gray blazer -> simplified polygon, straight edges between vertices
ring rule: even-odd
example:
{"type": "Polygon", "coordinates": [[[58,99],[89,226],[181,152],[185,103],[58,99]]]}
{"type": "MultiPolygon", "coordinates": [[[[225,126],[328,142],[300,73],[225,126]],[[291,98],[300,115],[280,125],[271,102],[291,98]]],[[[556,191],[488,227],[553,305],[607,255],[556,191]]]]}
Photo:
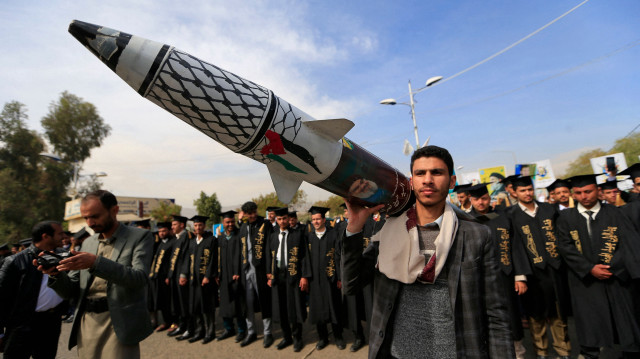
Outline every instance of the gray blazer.
{"type": "MultiPolygon", "coordinates": [[[[509,324],[509,316],[505,300],[508,296],[498,277],[499,271],[498,260],[488,227],[471,221],[458,215],[459,227],[444,268],[448,268],[448,283],[451,305],[454,315],[456,338],[456,349],[458,358],[516,358],[509,324]]],[[[390,356],[391,332],[398,296],[402,283],[388,278],[376,269],[379,242],[372,242],[363,253],[363,237],[361,233],[343,239],[342,282],[344,294],[351,295],[373,280],[374,286],[374,301],[370,327],[369,358],[384,358],[390,356]]]]}
{"type": "MultiPolygon", "coordinates": [[[[114,246],[111,258],[97,257],[93,269],[65,272],[49,279],[48,285],[64,298],[79,298],[69,342],[69,350],[76,345],[77,335],[84,312],[86,303],[86,293],[92,281],[92,277],[96,276],[107,280],[107,297],[110,314],[115,333],[119,341],[126,345],[134,345],[146,338],[153,331],[147,306],[147,280],[153,256],[153,238],[149,231],[120,224],[113,235],[114,246]]],[[[98,234],[94,234],[83,242],[83,252],[96,254],[98,249],[98,234]]]]}

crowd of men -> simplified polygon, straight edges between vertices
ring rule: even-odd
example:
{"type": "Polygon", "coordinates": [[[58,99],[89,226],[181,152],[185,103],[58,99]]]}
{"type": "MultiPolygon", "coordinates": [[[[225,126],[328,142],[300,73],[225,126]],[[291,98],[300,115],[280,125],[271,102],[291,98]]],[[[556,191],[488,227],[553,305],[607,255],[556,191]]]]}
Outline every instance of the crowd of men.
{"type": "MultiPolygon", "coordinates": [[[[182,341],[207,343],[232,338],[243,347],[257,341],[259,326],[263,331],[262,345],[267,348],[273,345],[272,322],[278,323],[282,332],[282,337],[275,347],[280,350],[292,345],[295,352],[302,350],[302,324],[308,319],[316,328],[318,339],[316,346],[320,351],[329,344],[329,324],[336,346],[340,349],[347,348],[342,334],[345,327],[354,331],[355,339],[349,350],[356,352],[366,343],[362,323],[370,312],[372,297],[370,288],[355,295],[343,296],[341,290],[340,263],[341,243],[348,215],[344,205],[344,214],[332,221],[327,221],[328,208],[314,206],[309,209],[310,221],[306,224],[298,223],[297,212],[284,208],[269,207],[267,219],[259,216],[255,202],[248,202],[242,205],[240,213],[229,211],[222,213],[222,230],[215,235],[204,228],[208,217],[196,216],[189,218],[174,215],[172,221],[158,223],[155,253],[150,273],[150,310],[156,314],[157,331],[167,331],[168,336],[182,341]],[[216,338],[215,313],[222,318],[223,330],[216,338]],[[185,229],[188,219],[194,223],[193,233],[185,229]],[[262,323],[256,322],[256,313],[260,313],[262,323]]],[[[385,222],[379,215],[371,219],[366,232],[369,239],[385,222]]]]}
{"type": "MultiPolygon", "coordinates": [[[[446,194],[454,184],[453,163],[447,150],[429,145],[412,156],[412,186],[417,202],[398,218],[383,218],[376,208],[365,208],[346,201],[343,214],[331,222],[325,217],[330,209],[314,206],[309,209],[310,221],[303,225],[288,208],[267,208],[267,218],[259,217],[256,203],[246,201],[239,212],[221,212],[222,230],[214,234],[206,228],[207,216],[173,216],[172,221],[157,223],[157,232],[151,234],[148,221],[136,223],[142,230],[118,223],[115,196],[103,190],[83,198],[81,212],[96,235],[63,233],[59,222],[41,222],[34,227],[31,246],[24,242],[24,251],[1,260],[0,291],[16,295],[3,295],[0,308],[22,308],[19,315],[3,309],[0,318],[5,354],[35,350],[27,340],[46,331],[60,334],[60,315],[74,323],[69,347],[78,345],[80,358],[109,352],[112,357],[139,357],[138,343],[154,329],[180,341],[206,344],[212,341],[235,340],[242,348],[256,342],[261,329],[264,349],[274,345],[273,322],[280,326],[282,336],[275,346],[279,351],[292,345],[295,353],[303,349],[302,324],[307,320],[315,326],[318,351],[329,345],[329,327],[336,347],[346,349],[343,330],[351,330],[356,338],[349,349],[354,353],[366,344],[363,322],[369,322],[370,357],[412,357],[431,350],[435,357],[524,357],[523,326],[528,326],[537,357],[550,357],[548,331],[553,338],[553,349],[560,358],[569,358],[572,340],[585,358],[597,358],[602,347],[617,347],[627,358],[640,356],[640,306],[635,298],[640,292],[640,163],[627,169],[635,188],[623,194],[610,181],[598,187],[595,174],[556,180],[548,189],[548,203],[536,201],[531,176],[510,176],[501,181],[509,194],[492,203],[486,184],[456,186],[457,208],[445,202],[446,194]],[[51,268],[33,260],[53,251],[71,251],[75,254],[51,268]],[[568,338],[567,316],[574,316],[578,338],[568,338]],[[216,315],[222,318],[223,328],[215,328],[216,315]],[[186,229],[189,219],[193,224],[193,231],[186,229]]],[[[55,358],[54,339],[38,349],[52,351],[55,358]]]]}

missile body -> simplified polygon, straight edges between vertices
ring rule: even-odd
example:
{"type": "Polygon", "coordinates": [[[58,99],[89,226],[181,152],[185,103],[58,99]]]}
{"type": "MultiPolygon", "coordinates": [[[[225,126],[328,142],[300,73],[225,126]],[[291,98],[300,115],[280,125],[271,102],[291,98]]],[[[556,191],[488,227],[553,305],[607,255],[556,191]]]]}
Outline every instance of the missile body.
{"type": "Polygon", "coordinates": [[[365,205],[386,204],[385,209],[390,214],[397,214],[411,203],[412,193],[405,175],[343,136],[355,125],[351,121],[344,119],[315,120],[310,116],[276,95],[270,90],[168,45],[100,26],[73,20],[69,27],[69,32],[142,96],[171,113],[196,129],[233,151],[266,164],[280,200],[287,203],[292,199],[303,180],[338,195],[358,201],[365,205]]]}

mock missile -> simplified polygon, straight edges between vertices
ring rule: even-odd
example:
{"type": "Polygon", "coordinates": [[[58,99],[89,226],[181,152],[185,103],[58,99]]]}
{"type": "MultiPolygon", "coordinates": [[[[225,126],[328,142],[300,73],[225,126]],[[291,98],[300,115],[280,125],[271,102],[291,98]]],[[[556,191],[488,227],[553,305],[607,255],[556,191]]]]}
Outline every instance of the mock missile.
{"type": "Polygon", "coordinates": [[[348,119],[317,120],[276,95],[270,90],[171,46],[108,28],[79,21],[72,21],[68,31],[91,52],[143,97],[151,101],[224,146],[233,151],[265,164],[268,169],[279,199],[289,204],[303,180],[337,195],[368,205],[386,204],[384,210],[392,215],[400,212],[412,202],[412,192],[409,187],[409,180],[399,171],[344,136],[355,125],[348,119]]]}

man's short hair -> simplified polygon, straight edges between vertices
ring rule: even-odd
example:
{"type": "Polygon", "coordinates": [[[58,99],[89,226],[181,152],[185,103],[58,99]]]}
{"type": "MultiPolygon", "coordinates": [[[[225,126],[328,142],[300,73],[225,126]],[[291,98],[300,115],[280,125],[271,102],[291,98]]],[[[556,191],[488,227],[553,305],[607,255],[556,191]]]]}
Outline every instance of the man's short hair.
{"type": "Polygon", "coordinates": [[[39,243],[42,239],[42,234],[46,234],[50,236],[53,236],[55,232],[53,225],[60,225],[60,223],[55,221],[47,220],[49,221],[43,221],[38,223],[33,227],[32,232],[32,239],[33,243],[39,243]]]}
{"type": "Polygon", "coordinates": [[[420,148],[414,152],[411,158],[411,163],[410,168],[411,174],[413,170],[413,165],[414,161],[420,158],[427,157],[435,157],[440,159],[445,163],[447,167],[449,172],[449,176],[453,176],[453,171],[454,165],[453,160],[450,154],[446,149],[433,145],[431,145],[420,148]]]}
{"type": "Polygon", "coordinates": [[[96,190],[87,194],[83,197],[82,202],[84,202],[90,199],[99,199],[103,206],[108,210],[118,205],[116,197],[111,192],[104,190],[96,190]]]}
{"type": "Polygon", "coordinates": [[[256,209],[258,208],[256,203],[251,201],[247,201],[249,202],[245,202],[241,207],[241,210],[246,213],[251,213],[258,210],[256,209]]]}

